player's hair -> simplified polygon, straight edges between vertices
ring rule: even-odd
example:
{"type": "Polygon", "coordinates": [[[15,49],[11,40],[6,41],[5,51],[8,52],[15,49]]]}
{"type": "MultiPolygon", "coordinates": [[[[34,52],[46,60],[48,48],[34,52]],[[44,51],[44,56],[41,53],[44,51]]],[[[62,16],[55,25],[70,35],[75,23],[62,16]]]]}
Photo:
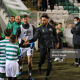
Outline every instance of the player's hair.
{"type": "Polygon", "coordinates": [[[44,17],[45,18],[49,19],[49,17],[47,13],[46,13],[42,14],[42,16],[40,18],[40,19],[44,17]]]}
{"type": "Polygon", "coordinates": [[[9,37],[11,34],[12,30],[10,29],[5,29],[4,31],[4,35],[9,37]]]}
{"type": "Polygon", "coordinates": [[[28,17],[28,15],[23,15],[23,19],[24,18],[28,17]]]}
{"type": "Polygon", "coordinates": [[[15,19],[15,16],[11,16],[9,17],[14,17],[15,19]]]}
{"type": "Polygon", "coordinates": [[[10,38],[10,42],[12,43],[16,43],[17,36],[15,35],[11,35],[10,38]]]}

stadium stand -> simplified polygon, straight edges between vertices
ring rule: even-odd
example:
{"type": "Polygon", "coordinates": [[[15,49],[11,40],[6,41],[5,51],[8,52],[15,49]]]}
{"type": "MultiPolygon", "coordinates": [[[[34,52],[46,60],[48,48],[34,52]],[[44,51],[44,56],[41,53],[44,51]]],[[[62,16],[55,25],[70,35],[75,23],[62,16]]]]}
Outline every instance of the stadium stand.
{"type": "Polygon", "coordinates": [[[14,0],[16,1],[10,0],[0,0],[0,23],[3,29],[1,30],[4,30],[5,26],[9,21],[9,17],[12,16],[17,16],[17,15],[21,16],[25,14],[28,14],[29,16],[30,12],[29,9],[23,4],[21,0],[14,0]],[[20,4],[19,5],[19,3],[20,3],[20,4]]]}

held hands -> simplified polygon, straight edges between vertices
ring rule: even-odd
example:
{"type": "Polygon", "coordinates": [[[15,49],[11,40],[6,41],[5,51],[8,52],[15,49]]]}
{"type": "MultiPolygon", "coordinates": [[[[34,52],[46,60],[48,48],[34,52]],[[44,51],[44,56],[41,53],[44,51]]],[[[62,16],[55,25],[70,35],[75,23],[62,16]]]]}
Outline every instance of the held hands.
{"type": "Polygon", "coordinates": [[[26,38],[23,39],[24,41],[23,45],[28,45],[29,43],[28,39],[27,41],[26,38]]]}
{"type": "Polygon", "coordinates": [[[28,45],[29,43],[29,41],[26,41],[22,44],[24,45],[28,45]]]}

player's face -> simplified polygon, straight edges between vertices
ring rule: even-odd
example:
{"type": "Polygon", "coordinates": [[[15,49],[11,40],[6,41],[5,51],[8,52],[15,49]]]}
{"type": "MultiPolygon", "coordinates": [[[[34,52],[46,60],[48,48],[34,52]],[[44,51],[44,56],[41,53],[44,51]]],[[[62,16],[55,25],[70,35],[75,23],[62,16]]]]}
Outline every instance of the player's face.
{"type": "Polygon", "coordinates": [[[41,19],[41,23],[44,25],[48,24],[48,19],[43,17],[41,19]]]}
{"type": "Polygon", "coordinates": [[[15,20],[15,18],[14,17],[10,17],[10,21],[12,24],[15,20]]]}
{"type": "Polygon", "coordinates": [[[24,18],[23,19],[23,23],[26,24],[27,24],[29,19],[30,18],[26,17],[24,18]]]}
{"type": "Polygon", "coordinates": [[[19,23],[20,21],[20,17],[16,17],[15,19],[16,23],[19,23]]]}

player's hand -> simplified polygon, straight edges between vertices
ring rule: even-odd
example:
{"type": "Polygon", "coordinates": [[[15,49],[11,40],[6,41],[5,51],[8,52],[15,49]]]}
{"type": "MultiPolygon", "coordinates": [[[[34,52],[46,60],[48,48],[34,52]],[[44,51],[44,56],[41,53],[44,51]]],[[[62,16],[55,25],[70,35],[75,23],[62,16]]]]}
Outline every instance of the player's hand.
{"type": "Polygon", "coordinates": [[[30,48],[33,49],[34,45],[33,41],[31,44],[30,42],[30,48]]]}
{"type": "Polygon", "coordinates": [[[59,47],[59,43],[57,43],[56,46],[57,50],[59,47]]]}

